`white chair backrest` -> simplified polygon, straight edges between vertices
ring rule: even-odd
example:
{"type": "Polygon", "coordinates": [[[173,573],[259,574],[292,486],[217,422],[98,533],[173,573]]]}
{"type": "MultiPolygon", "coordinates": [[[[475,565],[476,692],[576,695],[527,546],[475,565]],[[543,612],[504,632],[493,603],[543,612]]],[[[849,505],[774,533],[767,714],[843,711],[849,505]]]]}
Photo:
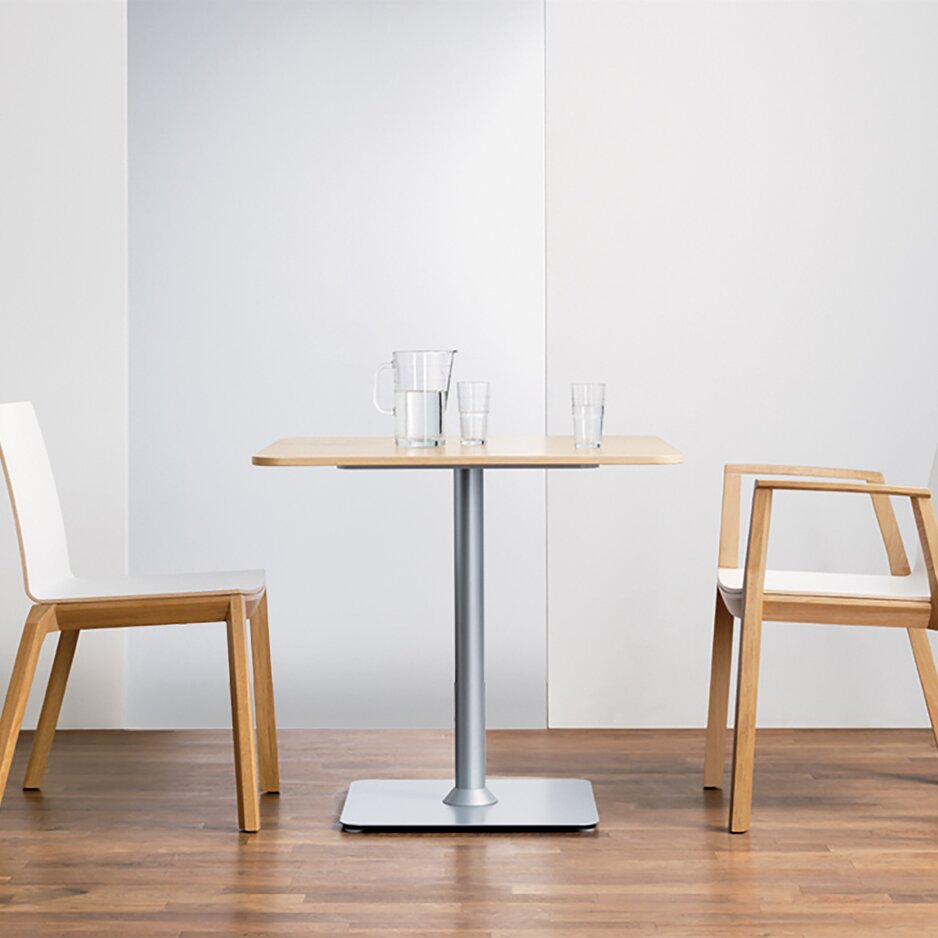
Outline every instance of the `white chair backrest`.
{"type": "Polygon", "coordinates": [[[63,518],[51,466],[45,444],[32,402],[0,404],[0,456],[14,512],[23,566],[24,584],[28,595],[34,599],[46,594],[50,588],[72,576],[63,518]]]}

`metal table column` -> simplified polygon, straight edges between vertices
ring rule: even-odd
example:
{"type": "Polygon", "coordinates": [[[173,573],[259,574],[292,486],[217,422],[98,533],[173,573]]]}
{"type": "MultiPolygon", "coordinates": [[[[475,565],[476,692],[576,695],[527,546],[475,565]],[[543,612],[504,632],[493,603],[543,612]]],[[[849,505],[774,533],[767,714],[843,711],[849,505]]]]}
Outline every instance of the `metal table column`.
{"type": "Polygon", "coordinates": [[[494,804],[497,800],[486,786],[485,691],[484,662],[484,591],[483,470],[479,468],[459,468],[454,471],[455,688],[455,785],[444,800],[445,804],[456,806],[481,806],[494,804]]]}
{"type": "Polygon", "coordinates": [[[340,819],[345,830],[445,830],[454,829],[499,830],[589,830],[599,822],[591,784],[583,778],[494,778],[489,789],[486,772],[484,645],[484,541],[483,469],[479,467],[454,468],[455,691],[455,780],[396,780],[374,779],[352,782],[340,819]]]}

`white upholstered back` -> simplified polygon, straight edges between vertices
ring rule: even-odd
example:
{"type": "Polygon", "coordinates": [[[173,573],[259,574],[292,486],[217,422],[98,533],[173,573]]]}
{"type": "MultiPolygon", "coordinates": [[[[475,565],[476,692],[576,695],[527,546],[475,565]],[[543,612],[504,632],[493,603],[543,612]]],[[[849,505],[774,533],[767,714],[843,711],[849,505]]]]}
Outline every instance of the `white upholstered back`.
{"type": "Polygon", "coordinates": [[[17,522],[26,591],[32,597],[50,594],[54,587],[72,576],[68,554],[64,523],[55,483],[45,444],[32,403],[0,404],[0,454],[17,522]]]}

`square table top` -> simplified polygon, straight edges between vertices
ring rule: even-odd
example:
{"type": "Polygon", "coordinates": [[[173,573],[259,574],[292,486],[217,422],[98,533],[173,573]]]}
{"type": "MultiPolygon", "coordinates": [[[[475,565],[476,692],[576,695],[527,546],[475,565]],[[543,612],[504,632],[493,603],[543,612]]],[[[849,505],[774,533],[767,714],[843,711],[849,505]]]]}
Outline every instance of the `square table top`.
{"type": "Polygon", "coordinates": [[[605,436],[599,448],[576,448],[572,436],[493,437],[484,445],[462,445],[458,438],[449,437],[443,446],[418,448],[397,447],[392,437],[291,437],[278,440],[254,455],[252,463],[259,466],[300,466],[394,468],[526,467],[537,468],[613,465],[652,465],[681,463],[684,456],[678,451],[656,436],[605,436]]]}

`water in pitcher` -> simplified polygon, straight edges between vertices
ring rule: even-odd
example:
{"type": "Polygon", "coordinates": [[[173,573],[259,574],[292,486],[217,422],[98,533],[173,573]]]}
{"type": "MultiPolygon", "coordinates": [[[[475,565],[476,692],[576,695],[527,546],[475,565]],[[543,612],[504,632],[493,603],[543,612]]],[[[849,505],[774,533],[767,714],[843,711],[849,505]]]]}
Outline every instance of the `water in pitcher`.
{"type": "Polygon", "coordinates": [[[395,435],[398,446],[421,447],[442,445],[445,441],[443,430],[443,415],[445,408],[445,392],[434,390],[397,390],[394,395],[395,435]]]}

